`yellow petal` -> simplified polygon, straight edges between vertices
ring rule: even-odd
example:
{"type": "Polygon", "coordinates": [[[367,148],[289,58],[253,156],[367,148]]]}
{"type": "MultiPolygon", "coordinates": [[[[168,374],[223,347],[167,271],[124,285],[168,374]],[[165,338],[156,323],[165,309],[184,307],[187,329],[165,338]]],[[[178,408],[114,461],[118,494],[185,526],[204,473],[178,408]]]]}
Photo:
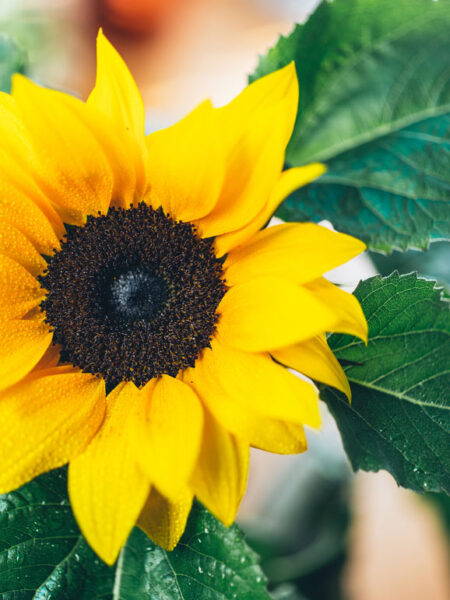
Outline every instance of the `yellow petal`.
{"type": "Polygon", "coordinates": [[[227,153],[227,160],[225,182],[216,206],[209,214],[199,221],[200,230],[205,237],[214,236],[235,230],[248,224],[264,207],[279,177],[284,161],[285,149],[292,133],[298,106],[298,85],[294,62],[287,66],[250,84],[241,94],[225,107],[217,110],[218,128],[218,136],[227,153]]]}
{"type": "Polygon", "coordinates": [[[85,104],[69,95],[39,87],[20,75],[14,75],[13,80],[13,96],[20,110],[20,115],[25,125],[33,145],[35,156],[30,157],[30,168],[35,168],[35,176],[40,187],[51,200],[65,222],[80,225],[84,223],[86,215],[106,211],[110,203],[113,186],[113,174],[100,142],[95,135],[97,125],[94,112],[85,104]]]}
{"type": "Polygon", "coordinates": [[[192,506],[193,496],[191,492],[187,489],[183,491],[177,501],[172,502],[163,497],[155,488],[152,488],[145,505],[139,518],[138,525],[152,540],[156,544],[169,551],[174,549],[185,529],[187,520],[192,506]]]}
{"type": "Polygon", "coordinates": [[[95,87],[89,97],[87,103],[106,115],[124,131],[130,131],[142,143],[145,131],[145,111],[143,101],[134,79],[125,63],[118,53],[100,30],[97,39],[97,74],[95,87]]]}
{"type": "Polygon", "coordinates": [[[233,285],[244,282],[252,278],[271,275],[286,277],[299,283],[303,283],[315,279],[324,273],[346,262],[360,253],[366,248],[364,243],[350,236],[332,231],[326,228],[310,223],[292,223],[267,228],[255,234],[251,239],[228,254],[225,264],[227,285],[233,285]]]}
{"type": "Polygon", "coordinates": [[[34,371],[49,369],[52,369],[58,365],[60,361],[61,346],[52,344],[43,355],[39,362],[36,365],[33,370],[34,371]]]}
{"type": "Polygon", "coordinates": [[[308,290],[292,281],[278,277],[261,277],[232,287],[225,295],[218,307],[218,312],[221,316],[218,325],[219,333],[229,345],[247,351],[263,351],[292,344],[332,329],[336,322],[336,315],[328,306],[308,290]]]}
{"type": "Polygon", "coordinates": [[[98,429],[103,418],[105,405],[103,383],[98,379],[88,374],[59,372],[55,368],[52,372],[42,370],[38,375],[32,376],[0,393],[0,460],[2,467],[0,471],[0,493],[8,492],[20,486],[41,473],[61,466],[83,451],[98,429]]]}
{"type": "Polygon", "coordinates": [[[203,423],[203,410],[199,399],[190,387],[181,381],[164,374],[148,388],[149,401],[145,411],[144,419],[138,425],[134,441],[139,462],[149,478],[162,494],[172,500],[176,500],[186,485],[194,467],[200,448],[203,423]]]}
{"type": "Polygon", "coordinates": [[[305,424],[315,427],[320,426],[320,418],[317,394],[313,386],[290,373],[284,368],[278,365],[267,355],[242,352],[226,346],[217,340],[213,340],[211,349],[205,350],[202,357],[197,361],[194,368],[188,369],[183,373],[183,380],[193,386],[212,413],[231,431],[239,432],[229,424],[239,419],[239,405],[256,413],[278,419],[305,424]]]}
{"type": "Polygon", "coordinates": [[[238,436],[243,440],[247,440],[252,447],[273,453],[286,455],[291,454],[298,454],[307,450],[307,441],[303,426],[300,424],[265,416],[249,409],[236,406],[235,416],[230,419],[231,411],[227,414],[220,411],[220,406],[217,412],[218,418],[222,417],[222,424],[238,436]]]}
{"type": "Polygon", "coordinates": [[[316,381],[329,385],[338,389],[351,399],[351,392],[348,380],[342,368],[327,343],[325,335],[322,335],[292,346],[278,349],[271,352],[276,360],[316,381]]]}
{"type": "Polygon", "coordinates": [[[198,462],[192,478],[191,485],[195,494],[208,509],[227,526],[231,525],[235,519],[237,511],[245,491],[247,480],[249,457],[249,442],[240,439],[230,433],[207,412],[205,416],[205,425],[202,446],[198,462]]]}
{"type": "MultiPolygon", "coordinates": [[[[59,249],[60,244],[59,239],[52,225],[43,213],[27,194],[8,185],[3,180],[0,184],[1,188],[0,199],[0,221],[3,227],[12,226],[16,228],[30,240],[41,254],[52,255],[54,249],[59,249]]],[[[32,266],[28,261],[27,267],[32,267],[32,272],[37,273],[39,259],[32,261],[32,266]]],[[[62,225],[61,226],[60,238],[63,236],[62,225]]],[[[29,255],[23,260],[29,260],[31,257],[29,255]]],[[[19,258],[15,256],[16,260],[19,258]]]]}
{"type": "Polygon", "coordinates": [[[6,255],[19,263],[27,269],[32,275],[36,276],[44,271],[46,265],[45,261],[30,240],[18,229],[13,225],[7,222],[2,222],[0,233],[0,253],[6,255]]]}
{"type": "Polygon", "coordinates": [[[4,321],[11,319],[17,319],[22,317],[32,309],[36,307],[44,297],[44,292],[37,281],[25,268],[15,261],[8,257],[0,254],[0,319],[4,321]]]}
{"type": "Polygon", "coordinates": [[[288,195],[297,189],[309,183],[321,175],[326,171],[326,167],[322,164],[318,163],[311,163],[311,164],[287,170],[282,173],[276,182],[272,190],[268,199],[254,218],[247,224],[223,235],[217,237],[216,241],[216,252],[220,256],[226,253],[231,249],[243,243],[252,236],[255,232],[264,227],[273,215],[280,204],[288,195]]]}
{"type": "Polygon", "coordinates": [[[63,236],[64,230],[62,221],[33,178],[31,165],[34,152],[27,132],[19,117],[16,103],[11,96],[0,93],[0,162],[2,166],[0,177],[0,218],[2,223],[8,223],[17,228],[29,238],[40,252],[47,254],[51,254],[53,248],[58,247],[59,243],[58,239],[63,236]]]}
{"type": "Polygon", "coordinates": [[[217,396],[217,402],[213,401],[215,392],[212,388],[208,392],[208,386],[204,385],[202,399],[209,407],[214,417],[226,430],[235,435],[241,444],[247,443],[254,447],[271,452],[282,454],[296,454],[305,451],[307,447],[307,443],[303,428],[301,424],[274,418],[263,414],[243,403],[240,399],[229,395],[226,399],[222,396],[217,396]]]}
{"type": "Polygon", "coordinates": [[[147,160],[145,142],[145,113],[144,106],[140,93],[134,80],[125,63],[100,30],[97,39],[97,74],[95,87],[87,101],[88,108],[97,113],[98,124],[101,129],[101,140],[109,159],[114,177],[113,204],[127,208],[133,203],[141,202],[147,191],[147,160]]]}
{"type": "Polygon", "coordinates": [[[151,203],[156,208],[160,206],[176,218],[188,221],[202,217],[210,211],[216,202],[221,188],[224,176],[224,161],[220,137],[216,134],[216,115],[210,103],[204,102],[182,120],[173,126],[153,133],[146,138],[148,151],[149,173],[151,184],[151,203]]]}
{"type": "Polygon", "coordinates": [[[136,463],[134,447],[131,441],[135,431],[136,421],[142,409],[141,405],[145,398],[132,383],[120,385],[108,395],[106,417],[102,427],[87,449],[69,464],[69,493],[73,510],[81,530],[90,545],[106,563],[113,564],[121,548],[125,543],[142,509],[149,491],[149,482],[136,463]]]}
{"type": "Polygon", "coordinates": [[[53,334],[49,331],[49,327],[43,321],[33,320],[12,320],[5,322],[0,322],[0,389],[4,389],[18,382],[35,367],[50,345],[53,334]]]}
{"type": "Polygon", "coordinates": [[[268,418],[262,417],[252,423],[254,428],[251,439],[251,445],[256,448],[274,453],[283,454],[298,454],[307,451],[307,441],[303,426],[299,424],[268,418]]]}
{"type": "Polygon", "coordinates": [[[311,292],[321,301],[327,304],[337,317],[337,322],[332,328],[326,330],[342,333],[346,333],[358,337],[367,343],[368,335],[368,327],[367,322],[359,302],[353,294],[346,292],[324,278],[319,278],[305,285],[305,288],[311,292]]]}

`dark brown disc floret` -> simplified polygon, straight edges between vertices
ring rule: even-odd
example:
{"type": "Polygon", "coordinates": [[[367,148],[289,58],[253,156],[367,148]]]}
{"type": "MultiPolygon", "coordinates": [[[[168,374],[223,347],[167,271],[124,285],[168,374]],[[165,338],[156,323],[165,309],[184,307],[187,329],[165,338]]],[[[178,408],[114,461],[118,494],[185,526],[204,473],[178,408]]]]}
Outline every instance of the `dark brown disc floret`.
{"type": "Polygon", "coordinates": [[[151,379],[166,374],[174,376],[182,369],[193,366],[203,349],[210,346],[218,318],[217,307],[226,290],[221,261],[215,256],[213,239],[200,239],[193,224],[173,220],[160,209],[156,210],[143,203],[129,209],[111,208],[107,214],[89,218],[83,227],[70,226],[58,252],[48,259],[47,271],[38,279],[48,293],[41,306],[54,333],[54,343],[62,345],[61,362],[68,362],[87,372],[102,376],[110,389],[122,381],[132,381],[138,386],[143,386],[151,379]]]}

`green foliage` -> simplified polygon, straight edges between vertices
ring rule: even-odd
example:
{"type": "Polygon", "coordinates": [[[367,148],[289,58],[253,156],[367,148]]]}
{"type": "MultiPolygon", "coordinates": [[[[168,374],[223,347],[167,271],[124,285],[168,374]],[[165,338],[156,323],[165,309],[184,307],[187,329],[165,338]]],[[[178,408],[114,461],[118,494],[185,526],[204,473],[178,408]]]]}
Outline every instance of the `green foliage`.
{"type": "Polygon", "coordinates": [[[342,600],[346,597],[340,585],[347,555],[348,543],[348,529],[351,523],[350,497],[352,480],[350,468],[340,441],[333,430],[327,430],[331,418],[325,418],[323,435],[309,437],[309,451],[292,464],[281,485],[272,490],[256,516],[243,524],[249,545],[261,556],[261,565],[273,589],[271,593],[278,600],[323,600],[327,599],[342,600]]]}
{"type": "Polygon", "coordinates": [[[301,593],[296,590],[294,586],[288,584],[277,587],[272,594],[274,600],[308,600],[301,593]]]}
{"type": "Polygon", "coordinates": [[[396,270],[402,274],[410,273],[416,270],[420,275],[430,279],[434,279],[450,292],[450,242],[437,242],[429,246],[429,250],[423,251],[411,250],[404,252],[395,251],[389,255],[385,255],[375,252],[371,253],[371,258],[380,274],[386,276],[396,270]]]}
{"type": "Polygon", "coordinates": [[[109,567],[94,554],[82,537],[72,515],[66,491],[67,483],[65,468],[41,476],[15,492],[0,497],[0,600],[119,600],[233,600],[269,600],[270,596],[265,590],[265,580],[259,568],[256,555],[245,544],[241,532],[235,527],[225,528],[204,509],[197,505],[192,510],[184,536],[175,551],[167,552],[155,546],[139,528],[133,531],[115,566],[109,567]]]}
{"type": "Polygon", "coordinates": [[[287,152],[288,165],[298,165],[314,160],[326,161],[329,171],[321,179],[291,196],[280,209],[279,214],[284,220],[312,220],[329,219],[339,229],[363,238],[372,249],[385,252],[412,247],[424,249],[431,240],[448,239],[450,232],[450,181],[449,177],[450,157],[450,66],[447,57],[450,51],[450,2],[446,0],[336,0],[322,3],[304,26],[297,27],[289,37],[283,38],[262,58],[253,78],[257,78],[295,60],[300,82],[300,106],[296,127],[287,152]]]}
{"type": "Polygon", "coordinates": [[[23,73],[26,66],[26,58],[25,54],[8,36],[0,34],[0,91],[6,92],[10,93],[12,75],[17,72],[23,73]]]}
{"type": "Polygon", "coordinates": [[[353,397],[350,405],[343,395],[330,388],[322,388],[321,395],[336,420],[353,467],[369,471],[388,470],[400,485],[419,491],[450,492],[450,458],[448,452],[450,439],[449,398],[450,376],[448,360],[450,355],[450,316],[449,305],[433,282],[417,278],[416,274],[402,275],[395,273],[386,278],[377,276],[360,283],[354,294],[361,303],[369,324],[369,346],[350,336],[334,335],[329,338],[330,346],[344,366],[351,385],[353,397]]]}
{"type": "MultiPolygon", "coordinates": [[[[330,219],[337,228],[365,240],[371,249],[388,253],[395,249],[427,248],[431,241],[450,238],[450,64],[450,0],[324,0],[305,25],[298,26],[262,58],[252,80],[295,60],[301,87],[299,115],[286,157],[289,167],[319,160],[327,163],[328,171],[321,179],[289,197],[278,212],[287,221],[330,219]]],[[[369,321],[370,333],[368,346],[350,336],[332,335],[328,341],[346,370],[354,394],[351,405],[337,390],[321,386],[321,395],[336,420],[354,470],[388,470],[400,485],[419,491],[443,492],[432,496],[448,520],[448,499],[443,493],[450,493],[449,421],[449,304],[433,283],[411,275],[393,275],[363,281],[355,292],[369,321]]],[[[42,476],[13,493],[0,496],[0,600],[270,600],[256,554],[246,545],[237,527],[225,528],[201,506],[194,505],[184,536],[173,553],[157,548],[140,529],[134,529],[115,566],[106,566],[86,544],[73,517],[66,492],[67,480],[65,468],[42,476]]],[[[273,519],[255,529],[252,541],[264,556],[264,566],[275,588],[273,597],[282,600],[339,596],[335,590],[346,555],[346,534],[349,518],[345,478],[330,482],[316,477],[306,495],[307,484],[295,491],[294,512],[285,510],[284,527],[273,528],[273,519]]],[[[0,37],[0,90],[9,91],[12,73],[25,71],[25,54],[8,37],[0,37]]]]}
{"type": "Polygon", "coordinates": [[[437,514],[441,521],[444,530],[449,541],[450,541],[450,496],[444,493],[437,494],[435,493],[430,493],[423,496],[424,500],[428,502],[436,510],[437,514]]]}

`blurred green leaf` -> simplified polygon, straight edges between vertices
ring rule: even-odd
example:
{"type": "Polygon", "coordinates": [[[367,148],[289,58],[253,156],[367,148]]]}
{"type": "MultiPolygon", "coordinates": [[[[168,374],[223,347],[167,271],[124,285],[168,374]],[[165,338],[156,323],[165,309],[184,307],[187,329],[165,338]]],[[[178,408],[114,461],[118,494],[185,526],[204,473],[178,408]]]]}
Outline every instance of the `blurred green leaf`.
{"type": "Polygon", "coordinates": [[[257,556],[246,546],[238,527],[225,528],[209,513],[198,505],[193,507],[184,536],[174,551],[168,553],[152,543],[142,531],[136,528],[132,533],[117,562],[113,567],[109,567],[98,558],[83,539],[72,515],[66,491],[67,484],[66,469],[61,469],[41,476],[13,493],[0,496],[0,600],[106,600],[216,600],[269,600],[270,596],[265,590],[265,580],[257,563],[257,556]]]}
{"type": "Polygon", "coordinates": [[[437,513],[440,518],[445,529],[446,535],[450,540],[450,496],[444,493],[430,493],[424,495],[424,499],[428,502],[435,508],[437,513]]]}
{"type": "Polygon", "coordinates": [[[310,600],[339,600],[343,597],[340,582],[346,559],[348,539],[347,533],[351,520],[350,497],[352,474],[333,419],[324,414],[324,431],[322,436],[308,436],[309,451],[292,464],[290,470],[266,500],[258,517],[244,522],[243,526],[248,542],[261,557],[261,565],[271,585],[276,587],[270,592],[275,596],[288,600],[306,597],[310,600]]]}
{"type": "Polygon", "coordinates": [[[300,83],[300,105],[298,119],[287,153],[287,164],[298,165],[314,160],[326,161],[329,171],[317,181],[293,194],[280,208],[279,216],[286,220],[315,220],[328,219],[339,229],[364,239],[372,249],[385,252],[412,247],[425,249],[430,240],[448,239],[450,231],[450,64],[447,58],[450,52],[450,3],[446,0],[336,0],[322,2],[305,25],[296,28],[290,36],[281,39],[261,60],[252,80],[295,60],[300,83]]]}
{"type": "Polygon", "coordinates": [[[0,91],[7,92],[9,93],[11,88],[11,77],[15,72],[24,73],[27,64],[26,53],[10,38],[4,34],[0,34],[0,91]]]}
{"type": "Polygon", "coordinates": [[[272,596],[274,600],[307,600],[307,598],[303,595],[296,589],[294,585],[284,584],[278,587],[272,592],[272,596]]]}
{"type": "Polygon", "coordinates": [[[396,270],[402,274],[406,274],[416,270],[421,275],[436,280],[450,291],[450,242],[436,242],[430,246],[428,250],[421,252],[422,251],[411,250],[404,252],[395,251],[388,256],[373,252],[371,258],[380,274],[386,276],[396,270]]]}
{"type": "Polygon", "coordinates": [[[395,273],[386,278],[377,276],[360,283],[355,292],[369,323],[369,341],[367,347],[360,341],[346,335],[332,335],[329,339],[330,346],[343,364],[352,389],[352,401],[350,405],[345,397],[334,389],[323,387],[320,393],[336,420],[342,436],[345,448],[354,468],[368,471],[387,470],[394,476],[398,484],[417,491],[444,491],[450,494],[450,457],[448,451],[450,440],[450,374],[449,367],[450,345],[450,317],[449,304],[442,296],[442,290],[435,287],[435,282],[417,278],[416,274],[402,275],[395,273]]]}

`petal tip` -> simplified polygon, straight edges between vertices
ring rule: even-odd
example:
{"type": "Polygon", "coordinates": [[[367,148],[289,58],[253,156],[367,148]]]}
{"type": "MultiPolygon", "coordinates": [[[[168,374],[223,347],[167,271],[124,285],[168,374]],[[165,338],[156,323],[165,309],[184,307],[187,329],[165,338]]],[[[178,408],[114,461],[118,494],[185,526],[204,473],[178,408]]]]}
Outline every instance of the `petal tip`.
{"type": "Polygon", "coordinates": [[[367,250],[367,246],[365,242],[353,236],[347,236],[349,237],[354,248],[355,257],[356,256],[360,254],[361,254],[367,250]]]}
{"type": "Polygon", "coordinates": [[[117,559],[120,552],[120,550],[116,552],[111,553],[109,552],[104,553],[99,550],[94,548],[94,549],[96,553],[102,560],[105,563],[109,566],[112,567],[115,563],[117,559]]]}
{"type": "Polygon", "coordinates": [[[298,79],[297,74],[296,65],[294,60],[291,60],[286,66],[279,69],[279,72],[285,74],[287,79],[294,78],[297,83],[298,83],[298,79]]]}
{"type": "Polygon", "coordinates": [[[228,528],[232,526],[235,520],[237,511],[230,512],[224,513],[220,513],[216,511],[211,511],[214,515],[221,523],[224,526],[228,528]]]}
{"type": "Polygon", "coordinates": [[[112,53],[116,54],[117,51],[109,40],[104,33],[101,26],[98,31],[96,40],[97,58],[97,65],[102,59],[104,53],[112,53]]]}
{"type": "Polygon", "coordinates": [[[96,40],[98,49],[101,45],[112,47],[111,43],[105,35],[102,27],[99,27],[96,40]]]}
{"type": "Polygon", "coordinates": [[[178,541],[180,540],[175,541],[171,540],[169,544],[168,542],[166,545],[161,546],[163,549],[169,552],[173,551],[175,549],[178,544],[178,541]]]}
{"type": "Polygon", "coordinates": [[[327,172],[327,167],[325,164],[321,163],[312,163],[309,165],[311,168],[315,173],[315,178],[319,177],[327,172]]]}
{"type": "Polygon", "coordinates": [[[342,382],[342,386],[341,390],[345,395],[347,398],[349,402],[349,404],[351,403],[352,395],[350,384],[347,377],[345,375],[345,381],[342,382]]]}

